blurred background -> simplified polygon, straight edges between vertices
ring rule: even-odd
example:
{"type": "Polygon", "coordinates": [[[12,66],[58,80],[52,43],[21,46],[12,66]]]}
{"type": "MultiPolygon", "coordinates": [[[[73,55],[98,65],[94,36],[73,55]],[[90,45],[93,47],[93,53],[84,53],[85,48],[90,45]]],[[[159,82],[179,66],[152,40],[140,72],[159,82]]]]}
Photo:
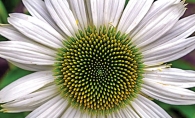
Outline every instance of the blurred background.
{"type": "MultiPolygon", "coordinates": [[[[32,72],[24,70],[21,69],[9,63],[5,60],[1,58],[0,59],[0,89],[1,89],[10,83],[19,78],[25,75],[32,73],[32,72]]],[[[19,12],[28,14],[27,10],[26,10],[21,1],[22,0],[0,0],[0,23],[3,24],[7,23],[7,18],[9,13],[15,12],[19,12]]],[[[154,101],[158,104],[164,109],[174,118],[195,118],[195,105],[185,106],[177,106],[165,104],[158,101],[154,101]]],[[[180,68],[182,69],[189,70],[195,70],[195,51],[194,51],[182,58],[173,62],[169,62],[172,64],[172,67],[180,68]]],[[[186,0],[186,3],[188,3],[187,8],[188,8],[186,12],[183,17],[186,16],[190,15],[195,13],[195,0],[186,0]]],[[[0,118],[23,118],[29,113],[11,113],[13,114],[1,113],[0,111],[0,118]]],[[[4,41],[7,40],[7,39],[1,36],[0,37],[0,41],[4,41]]],[[[195,91],[195,88],[193,88],[191,89],[195,91]]],[[[191,35],[195,35],[195,32],[194,34],[191,35]]]]}

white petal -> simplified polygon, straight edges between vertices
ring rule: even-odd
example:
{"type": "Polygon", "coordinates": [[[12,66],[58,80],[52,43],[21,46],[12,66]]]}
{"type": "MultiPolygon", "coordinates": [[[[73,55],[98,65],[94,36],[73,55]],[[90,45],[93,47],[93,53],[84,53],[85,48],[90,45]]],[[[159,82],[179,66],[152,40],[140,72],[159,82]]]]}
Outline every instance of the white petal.
{"type": "Polygon", "coordinates": [[[125,117],[123,113],[122,114],[122,110],[118,110],[115,114],[116,114],[117,118],[126,118],[128,117],[125,117]]]}
{"type": "Polygon", "coordinates": [[[137,27],[132,31],[131,36],[134,36],[138,31],[142,29],[143,26],[144,28],[144,25],[148,23],[151,19],[152,18],[156,15],[160,13],[158,12],[166,11],[166,9],[170,9],[171,6],[175,4],[180,2],[180,0],[158,0],[154,2],[146,15],[137,27]]]}
{"type": "Polygon", "coordinates": [[[53,20],[46,7],[45,3],[41,0],[22,0],[23,2],[23,3],[32,16],[37,18],[43,21],[48,23],[56,30],[61,34],[63,35],[63,33],[62,32],[56,24],[54,20],[53,20]]]}
{"type": "Polygon", "coordinates": [[[141,24],[143,24],[149,21],[150,19],[151,18],[159,12],[168,8],[171,6],[180,2],[180,0],[158,0],[154,2],[149,10],[147,14],[141,22],[141,24]]]}
{"type": "Polygon", "coordinates": [[[70,105],[68,109],[64,111],[64,114],[60,117],[63,118],[73,118],[76,114],[77,110],[71,106],[70,105]]]}
{"type": "Polygon", "coordinates": [[[109,114],[108,113],[107,118],[113,118],[111,114],[109,114]]]}
{"type": "Polygon", "coordinates": [[[143,79],[144,83],[142,86],[142,87],[141,91],[147,95],[151,97],[156,99],[165,103],[177,105],[186,105],[195,104],[195,92],[194,92],[190,90],[177,87],[169,85],[166,85],[158,83],[151,81],[146,80],[148,79],[143,79]]]}
{"type": "Polygon", "coordinates": [[[32,0],[34,1],[30,0],[22,0],[23,3],[29,12],[33,17],[36,17],[41,20],[47,22],[51,22],[53,25],[53,22],[51,18],[48,16],[50,16],[44,3],[42,0],[32,0]]]}
{"type": "Polygon", "coordinates": [[[153,0],[130,0],[127,5],[121,17],[120,21],[118,25],[118,29],[122,32],[124,33],[128,33],[133,29],[136,27],[146,14],[150,8],[153,2],[153,0]]]}
{"type": "Polygon", "coordinates": [[[12,41],[20,41],[32,43],[36,43],[30,40],[32,39],[30,39],[21,33],[15,28],[9,24],[0,24],[0,34],[5,37],[12,41]]]}
{"type": "Polygon", "coordinates": [[[54,29],[47,23],[44,22],[34,17],[23,14],[17,13],[12,13],[8,19],[8,22],[12,25],[22,33],[33,40],[44,45],[55,49],[58,48],[62,47],[62,41],[64,38],[54,29]]]}
{"type": "Polygon", "coordinates": [[[172,53],[180,51],[188,47],[195,42],[195,37],[189,37],[191,38],[184,39],[180,39],[174,42],[172,42],[165,44],[159,46],[146,51],[143,51],[142,53],[144,57],[144,59],[145,61],[151,59],[149,58],[154,58],[156,56],[163,55],[167,54],[166,55],[172,54],[172,53]]]}
{"type": "Polygon", "coordinates": [[[0,106],[7,112],[18,112],[31,111],[35,109],[44,103],[58,94],[58,91],[56,85],[52,85],[52,86],[47,87],[43,90],[39,90],[34,92],[21,97],[16,99],[15,100],[2,105],[0,106]]]}
{"type": "Polygon", "coordinates": [[[49,83],[53,82],[54,80],[53,76],[51,71],[39,71],[41,72],[36,72],[32,74],[25,76],[15,81],[4,88],[0,91],[0,103],[3,103],[11,101],[23,96],[24,96],[33,92],[44,86],[49,83]]]}
{"type": "Polygon", "coordinates": [[[125,116],[127,118],[140,118],[140,117],[134,110],[130,105],[125,106],[122,110],[121,108],[121,110],[125,116]]]}
{"type": "Polygon", "coordinates": [[[117,112],[113,112],[113,113],[106,116],[109,118],[122,118],[122,117],[119,112],[120,111],[115,111],[117,112]]]}
{"type": "MultiPolygon", "coordinates": [[[[83,113],[81,112],[79,111],[81,110],[77,110],[76,114],[75,114],[74,118],[81,118],[83,113]]],[[[86,117],[85,116],[85,118],[86,118],[86,117]]]]}
{"type": "Polygon", "coordinates": [[[143,51],[145,51],[151,49],[155,47],[157,47],[163,44],[163,45],[166,44],[173,42],[174,42],[180,39],[184,39],[191,35],[195,30],[195,15],[191,15],[191,16],[186,17],[179,20],[172,28],[173,29],[171,29],[155,42],[154,42],[151,44],[141,49],[143,51]]]}
{"type": "Polygon", "coordinates": [[[143,78],[149,80],[147,81],[152,81],[158,83],[162,83],[160,84],[175,86],[183,88],[188,88],[195,87],[195,72],[193,71],[187,70],[183,70],[175,68],[169,68],[165,69],[157,70],[145,72],[144,77],[146,78],[143,78]]]}
{"type": "Polygon", "coordinates": [[[68,102],[63,99],[65,98],[63,98],[59,95],[57,95],[57,96],[53,98],[39,107],[39,108],[36,109],[27,116],[26,118],[52,118],[56,117],[54,118],[59,118],[62,114],[65,109],[67,108],[68,104],[68,102]]]}
{"type": "Polygon", "coordinates": [[[48,48],[43,47],[43,46],[31,44],[26,42],[14,41],[3,41],[5,42],[0,42],[0,48],[1,52],[0,53],[0,57],[13,61],[19,63],[26,64],[43,65],[53,65],[55,61],[55,51],[52,50],[48,48]]]}
{"type": "MultiPolygon", "coordinates": [[[[148,105],[147,107],[144,103],[142,103],[138,98],[133,101],[133,102],[137,104],[142,110],[143,112],[149,116],[149,118],[160,118],[157,114],[153,113],[155,112],[153,111],[149,108],[148,109],[148,105]]],[[[144,117],[143,113],[140,112],[140,116],[144,117]]],[[[138,110],[137,112],[139,112],[138,110]]]]}
{"type": "Polygon", "coordinates": [[[91,118],[91,116],[87,113],[82,113],[82,114],[81,118],[91,118]]]}
{"type": "Polygon", "coordinates": [[[117,117],[116,113],[113,113],[111,117],[112,118],[117,118],[117,117]]]}
{"type": "Polygon", "coordinates": [[[149,21],[144,24],[141,23],[139,24],[141,28],[140,29],[137,33],[135,30],[134,33],[134,34],[131,35],[132,39],[132,40],[136,45],[137,47],[141,48],[147,45],[161,37],[164,34],[173,27],[173,26],[178,20],[184,12],[185,11],[184,7],[183,2],[171,6],[165,10],[160,11],[153,16],[149,21]],[[136,32],[136,35],[135,33],[136,32]]]}
{"type": "Polygon", "coordinates": [[[76,19],[77,21],[78,19],[78,24],[80,28],[84,30],[84,28],[85,28],[89,25],[90,21],[89,21],[87,12],[86,5],[84,0],[78,0],[80,1],[76,0],[69,0],[69,1],[71,8],[72,11],[76,19]]]}
{"type": "Polygon", "coordinates": [[[134,108],[139,115],[140,116],[142,117],[140,118],[151,118],[149,114],[145,113],[144,109],[140,107],[143,107],[136,103],[138,102],[135,100],[133,102],[132,100],[132,104],[131,102],[133,108],[134,108]]]}
{"type": "Polygon", "coordinates": [[[11,109],[7,110],[5,109],[1,109],[1,112],[6,113],[17,113],[25,111],[31,111],[35,109],[32,108],[19,108],[15,109],[11,109]]]}
{"type": "MultiPolygon", "coordinates": [[[[106,115],[103,114],[98,114],[96,117],[96,118],[107,118],[106,115]]],[[[94,116],[95,117],[95,116],[94,116]]]]}
{"type": "Polygon", "coordinates": [[[163,40],[168,39],[168,42],[170,39],[172,43],[173,42],[176,40],[176,38],[179,39],[186,38],[190,35],[195,31],[195,15],[190,15],[190,16],[180,19],[174,26],[173,28],[164,35],[161,37],[164,37],[160,40],[163,40]],[[173,40],[174,38],[175,40],[173,40]]]}
{"type": "Polygon", "coordinates": [[[41,65],[27,64],[19,63],[12,61],[8,60],[9,62],[15,65],[20,68],[25,69],[23,70],[35,71],[39,71],[52,70],[53,68],[53,66],[49,65],[41,65]]]}
{"type": "Polygon", "coordinates": [[[119,21],[120,16],[121,17],[123,9],[124,9],[125,1],[126,0],[108,0],[104,1],[100,0],[94,0],[92,1],[91,2],[91,6],[93,22],[96,27],[100,27],[100,26],[104,25],[108,26],[109,25],[116,27],[119,21]]]}
{"type": "Polygon", "coordinates": [[[44,111],[43,110],[42,114],[41,114],[36,118],[43,118],[45,117],[50,118],[48,117],[52,118],[56,117],[57,118],[62,115],[63,112],[65,108],[66,107],[63,107],[67,105],[67,101],[63,101],[65,100],[62,98],[58,101],[56,101],[56,103],[51,106],[44,111]]]}
{"type": "Polygon", "coordinates": [[[45,0],[45,2],[46,6],[52,17],[57,24],[63,31],[63,32],[69,36],[74,36],[75,34],[78,30],[77,22],[76,19],[75,19],[73,14],[68,5],[68,4],[67,0],[45,0]]]}
{"type": "Polygon", "coordinates": [[[163,118],[163,117],[167,118],[171,118],[171,116],[170,116],[160,107],[156,104],[150,100],[146,98],[141,95],[138,95],[137,99],[135,99],[135,101],[143,110],[144,111],[149,115],[151,115],[151,118],[163,118]]]}
{"type": "Polygon", "coordinates": [[[117,112],[113,112],[113,113],[107,115],[107,118],[140,118],[140,117],[132,107],[133,106],[131,106],[127,104],[126,105],[126,106],[118,111],[117,112]]]}
{"type": "Polygon", "coordinates": [[[108,24],[115,27],[118,25],[119,21],[120,18],[124,9],[125,4],[125,0],[113,0],[115,1],[111,0],[107,0],[106,2],[105,0],[104,13],[104,24],[108,24]]]}
{"type": "Polygon", "coordinates": [[[91,3],[90,2],[92,1],[88,0],[84,0],[86,4],[86,8],[88,17],[89,24],[93,24],[92,16],[91,3]]]}
{"type": "Polygon", "coordinates": [[[152,49],[142,52],[143,56],[144,54],[144,60],[143,58],[144,64],[145,64],[149,66],[156,65],[160,63],[163,63],[172,61],[180,58],[184,56],[190,52],[194,50],[195,46],[194,48],[195,41],[195,37],[189,37],[191,38],[176,40],[178,41],[167,43],[169,44],[164,44],[152,49]]]}
{"type": "Polygon", "coordinates": [[[92,15],[93,24],[97,27],[99,28],[102,23],[103,25],[103,9],[104,1],[102,0],[92,0],[90,1],[91,5],[91,9],[92,15]]]}
{"type": "Polygon", "coordinates": [[[146,66],[144,69],[144,71],[154,71],[158,70],[159,71],[166,68],[170,68],[172,66],[169,64],[165,65],[167,64],[162,65],[162,63],[159,63],[159,64],[155,66],[151,66],[150,68],[150,66],[146,66]]]}
{"type": "Polygon", "coordinates": [[[52,111],[52,114],[48,114],[48,117],[52,116],[50,117],[53,118],[60,118],[58,117],[62,118],[61,117],[68,103],[67,101],[62,101],[64,102],[59,105],[55,107],[58,107],[56,109],[52,111]]]}

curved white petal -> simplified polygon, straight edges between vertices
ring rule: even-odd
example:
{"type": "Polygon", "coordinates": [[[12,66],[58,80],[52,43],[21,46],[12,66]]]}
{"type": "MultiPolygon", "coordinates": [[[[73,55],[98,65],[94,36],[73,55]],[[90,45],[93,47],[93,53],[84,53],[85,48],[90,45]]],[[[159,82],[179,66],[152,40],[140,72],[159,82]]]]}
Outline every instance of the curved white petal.
{"type": "Polygon", "coordinates": [[[131,36],[134,36],[138,31],[142,29],[143,26],[144,28],[144,25],[148,23],[153,17],[156,17],[154,16],[160,13],[158,12],[166,11],[166,9],[170,9],[171,6],[180,2],[180,0],[158,0],[154,2],[146,15],[137,27],[131,32],[131,36]]]}
{"type": "Polygon", "coordinates": [[[115,114],[114,112],[111,116],[111,118],[117,118],[116,112],[115,114]]]}
{"type": "Polygon", "coordinates": [[[26,95],[20,97],[14,100],[0,106],[5,110],[5,111],[10,113],[10,112],[14,113],[18,112],[31,111],[35,109],[49,100],[58,94],[59,94],[57,89],[56,86],[57,85],[52,85],[47,87],[42,90],[42,89],[26,95]]]}
{"type": "Polygon", "coordinates": [[[149,106],[148,106],[141,101],[140,102],[139,98],[135,99],[132,103],[132,104],[135,108],[139,108],[139,110],[136,109],[139,115],[143,118],[160,118],[154,111],[149,108],[149,106]]]}
{"type": "MultiPolygon", "coordinates": [[[[105,114],[98,114],[96,117],[97,118],[107,118],[105,114]]],[[[76,118],[76,115],[75,116],[76,118]]],[[[95,118],[95,115],[94,117],[95,118]]]]}
{"type": "Polygon", "coordinates": [[[131,102],[133,108],[136,110],[139,115],[140,116],[142,117],[140,118],[151,118],[150,114],[147,114],[144,110],[146,109],[141,108],[142,106],[137,103],[135,99],[133,102],[132,100],[132,104],[131,102]]]}
{"type": "Polygon", "coordinates": [[[170,68],[172,66],[170,64],[166,64],[168,65],[161,63],[159,63],[159,64],[155,66],[151,66],[150,68],[150,66],[146,66],[144,69],[144,71],[154,71],[158,70],[159,71],[163,69],[170,68]]]}
{"type": "Polygon", "coordinates": [[[55,62],[55,51],[52,50],[48,48],[43,47],[43,46],[31,44],[26,42],[14,41],[3,41],[5,42],[0,42],[0,48],[1,52],[0,53],[0,57],[13,61],[19,63],[25,64],[42,65],[53,65],[55,62]]]}
{"type": "Polygon", "coordinates": [[[156,60],[154,60],[144,63],[145,64],[150,66],[154,65],[158,65],[160,62],[161,64],[164,63],[176,60],[186,55],[195,49],[194,44],[194,43],[187,48],[179,52],[175,53],[171,55],[166,56],[160,59],[160,58],[156,60]]]}
{"type": "Polygon", "coordinates": [[[11,101],[23,96],[24,96],[33,92],[39,89],[49,83],[53,82],[54,80],[53,76],[51,71],[39,71],[41,72],[36,72],[32,74],[25,76],[15,81],[4,88],[0,91],[0,103],[3,103],[11,101]]]}
{"type": "Polygon", "coordinates": [[[161,45],[167,44],[173,42],[174,42],[180,39],[184,39],[191,35],[195,30],[195,15],[190,15],[190,16],[180,19],[169,31],[162,36],[156,41],[145,47],[140,50],[144,51],[149,50],[153,48],[157,47],[161,45]]]}
{"type": "Polygon", "coordinates": [[[107,118],[115,118],[111,116],[113,115],[109,114],[108,113],[107,118]]]}
{"type": "Polygon", "coordinates": [[[139,31],[134,31],[134,33],[130,36],[132,37],[132,41],[136,44],[137,47],[141,48],[147,45],[161,37],[164,34],[171,29],[181,16],[184,13],[185,9],[183,4],[185,4],[182,2],[171,6],[168,8],[164,10],[160,11],[157,13],[144,24],[140,23],[139,25],[141,26],[139,31]]]}
{"type": "Polygon", "coordinates": [[[23,3],[29,12],[32,16],[37,18],[41,20],[46,22],[54,24],[53,23],[52,19],[50,16],[49,18],[50,14],[48,12],[45,4],[44,1],[40,0],[32,0],[34,1],[30,0],[22,0],[23,3]]]}
{"type": "Polygon", "coordinates": [[[65,110],[63,116],[62,114],[61,118],[72,118],[76,115],[77,109],[76,109],[71,106],[69,106],[69,108],[65,110]]]}
{"type": "Polygon", "coordinates": [[[117,118],[127,118],[122,112],[122,110],[119,110],[115,113],[117,118]]]}
{"type": "Polygon", "coordinates": [[[119,19],[121,16],[124,8],[125,2],[125,0],[105,0],[107,1],[99,0],[92,0],[90,1],[91,5],[91,8],[93,23],[96,27],[99,27],[103,25],[109,26],[108,25],[116,27],[119,21],[119,19]]]}
{"type": "Polygon", "coordinates": [[[8,14],[11,16],[8,18],[8,22],[12,25],[18,30],[25,35],[35,41],[49,47],[56,49],[62,47],[62,41],[64,38],[54,29],[47,23],[44,22],[34,17],[28,15],[17,13],[8,14]]]}
{"type": "Polygon", "coordinates": [[[111,113],[113,114],[108,114],[107,117],[110,118],[123,118],[120,113],[120,111],[116,111],[116,112],[111,113]]]}
{"type": "MultiPolygon", "coordinates": [[[[69,0],[69,1],[71,8],[72,11],[75,17],[78,22],[77,23],[80,28],[84,30],[84,28],[86,28],[89,24],[90,22],[89,15],[86,8],[87,8],[86,5],[86,4],[84,0],[78,0],[80,1],[76,0],[69,0]]],[[[91,1],[86,1],[86,2],[90,2],[91,1]]]]}
{"type": "Polygon", "coordinates": [[[125,5],[125,0],[106,0],[104,6],[104,24],[108,24],[115,27],[118,25],[119,21],[120,18],[124,9],[125,5]]]}
{"type": "MultiPolygon", "coordinates": [[[[62,118],[60,116],[63,114],[65,107],[66,109],[67,101],[62,101],[64,102],[59,105],[55,107],[58,107],[56,109],[52,111],[52,113],[47,114],[47,117],[50,117],[51,115],[51,118],[60,118],[58,117],[62,118]]],[[[32,118],[33,118],[33,117],[32,116],[32,118]]],[[[41,118],[41,117],[40,116],[40,118],[41,118]]],[[[79,118],[80,118],[80,117],[79,116],[79,118]]]]}
{"type": "Polygon", "coordinates": [[[103,25],[103,9],[104,1],[102,0],[92,0],[90,1],[91,5],[91,8],[92,16],[93,23],[98,29],[102,23],[103,25]]]}
{"type": "Polygon", "coordinates": [[[173,42],[179,39],[186,38],[192,34],[195,30],[195,15],[190,15],[190,16],[180,19],[174,26],[171,30],[169,30],[166,34],[162,36],[161,40],[162,40],[169,41],[165,43],[173,42]]]}
{"type": "Polygon", "coordinates": [[[39,107],[29,114],[26,118],[55,118],[53,117],[57,118],[61,117],[61,116],[63,112],[68,106],[68,102],[63,99],[65,98],[63,98],[59,95],[57,95],[57,96],[53,98],[39,107]]]}
{"type": "Polygon", "coordinates": [[[124,33],[128,33],[135,28],[144,17],[150,8],[153,2],[153,0],[130,0],[127,5],[121,17],[120,21],[118,25],[118,30],[119,30],[124,33]]]}
{"type": "Polygon", "coordinates": [[[155,48],[149,49],[151,50],[143,51],[142,53],[144,57],[144,61],[149,60],[151,59],[149,58],[155,58],[153,57],[165,54],[165,51],[167,55],[172,54],[172,53],[180,51],[188,47],[193,43],[195,42],[195,38],[193,37],[189,37],[191,38],[184,39],[180,39],[174,42],[169,43],[167,44],[161,45],[155,48]]]}
{"type": "Polygon", "coordinates": [[[195,104],[195,92],[194,92],[190,90],[174,86],[161,84],[162,83],[157,83],[153,81],[150,81],[146,79],[143,79],[144,83],[142,86],[141,91],[147,95],[157,100],[161,101],[165,103],[177,105],[186,105],[195,104]]]}
{"type": "MultiPolygon", "coordinates": [[[[149,10],[147,14],[143,19],[141,22],[142,25],[146,23],[159,12],[166,9],[175,4],[179,3],[181,0],[158,0],[154,2],[149,10]]],[[[138,30],[140,28],[140,24],[138,27],[139,27],[138,30]]]]}
{"type": "Polygon", "coordinates": [[[144,64],[152,66],[152,65],[156,65],[160,63],[163,63],[172,61],[180,58],[192,51],[193,51],[195,47],[194,48],[195,41],[195,37],[189,37],[191,38],[184,39],[180,39],[174,42],[169,42],[171,43],[161,45],[155,48],[149,49],[151,50],[147,50],[143,52],[142,52],[144,59],[143,57],[144,64]]]}
{"type": "Polygon", "coordinates": [[[91,118],[91,116],[87,113],[82,113],[82,114],[81,118],[91,118]]]}
{"type": "Polygon", "coordinates": [[[127,105],[122,109],[120,111],[122,115],[123,113],[123,117],[121,118],[140,118],[140,117],[132,107],[133,106],[127,105]]]}
{"type": "MultiPolygon", "coordinates": [[[[141,95],[139,95],[136,97],[138,98],[133,101],[137,103],[135,104],[138,104],[140,108],[142,108],[144,112],[150,116],[152,118],[163,118],[163,117],[167,118],[171,118],[171,116],[170,116],[159,106],[150,100],[141,95]]],[[[138,111],[137,111],[138,113],[140,112],[138,111]]]]}
{"type": "MultiPolygon", "coordinates": [[[[139,118],[141,117],[137,114],[138,110],[137,112],[131,107],[133,106],[127,105],[125,107],[120,110],[116,113],[112,113],[119,116],[115,117],[118,118],[120,116],[122,118],[139,118]]],[[[108,115],[110,116],[112,115],[108,115]]],[[[112,118],[113,117],[111,117],[111,118],[112,118]]]]}
{"type": "Polygon", "coordinates": [[[0,24],[0,35],[1,35],[7,38],[12,41],[20,41],[32,43],[36,43],[34,42],[30,39],[21,33],[15,28],[11,25],[9,24],[0,24]]]}
{"type": "Polygon", "coordinates": [[[61,34],[63,35],[62,31],[61,31],[52,18],[47,9],[45,3],[41,0],[22,0],[23,2],[23,3],[29,12],[32,16],[37,18],[48,23],[57,31],[61,34]]]}
{"type": "Polygon", "coordinates": [[[149,71],[146,71],[144,75],[142,75],[146,78],[143,78],[148,80],[146,81],[151,81],[157,83],[162,83],[160,84],[175,86],[183,88],[188,88],[195,87],[195,71],[185,70],[174,68],[167,68],[165,69],[149,71]]]}
{"type": "MultiPolygon", "coordinates": [[[[72,118],[81,118],[83,113],[81,112],[79,111],[81,110],[77,110],[77,111],[74,117],[72,118]]],[[[85,116],[85,118],[86,118],[86,117],[85,116]]]]}
{"type": "Polygon", "coordinates": [[[41,71],[52,70],[53,68],[53,66],[51,65],[42,65],[28,64],[19,63],[12,61],[8,60],[8,61],[16,66],[25,70],[34,71],[41,71]]]}
{"type": "Polygon", "coordinates": [[[74,16],[72,12],[69,7],[67,0],[45,0],[45,3],[48,10],[54,20],[57,24],[62,30],[66,35],[70,36],[74,36],[77,32],[78,30],[77,21],[74,16]]]}

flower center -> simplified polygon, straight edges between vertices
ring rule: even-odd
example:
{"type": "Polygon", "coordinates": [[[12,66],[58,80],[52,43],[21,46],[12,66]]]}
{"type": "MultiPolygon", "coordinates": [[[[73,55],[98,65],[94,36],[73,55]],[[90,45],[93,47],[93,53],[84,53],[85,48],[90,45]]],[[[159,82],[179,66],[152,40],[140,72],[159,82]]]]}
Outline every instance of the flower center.
{"type": "Polygon", "coordinates": [[[55,65],[55,73],[57,85],[60,86],[60,90],[65,99],[69,99],[70,104],[82,110],[85,110],[91,112],[111,112],[115,110],[120,108],[126,104],[129,104],[136,95],[140,90],[140,86],[142,78],[142,71],[143,65],[141,61],[141,55],[136,47],[132,45],[131,40],[124,34],[122,34],[113,27],[105,28],[107,27],[100,27],[98,30],[94,27],[89,27],[83,31],[79,31],[79,32],[76,36],[64,41],[64,47],[61,48],[58,53],[57,62],[55,65]]]}

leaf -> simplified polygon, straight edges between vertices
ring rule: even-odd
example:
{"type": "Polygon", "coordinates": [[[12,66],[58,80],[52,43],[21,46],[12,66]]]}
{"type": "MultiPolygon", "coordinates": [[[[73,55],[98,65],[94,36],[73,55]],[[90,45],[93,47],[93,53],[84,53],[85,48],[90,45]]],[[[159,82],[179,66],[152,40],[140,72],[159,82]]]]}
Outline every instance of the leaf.
{"type": "Polygon", "coordinates": [[[7,23],[7,19],[8,15],[4,5],[2,1],[0,0],[0,23],[7,23]]]}
{"type": "Polygon", "coordinates": [[[187,3],[195,3],[195,0],[186,0],[187,3]]]}

